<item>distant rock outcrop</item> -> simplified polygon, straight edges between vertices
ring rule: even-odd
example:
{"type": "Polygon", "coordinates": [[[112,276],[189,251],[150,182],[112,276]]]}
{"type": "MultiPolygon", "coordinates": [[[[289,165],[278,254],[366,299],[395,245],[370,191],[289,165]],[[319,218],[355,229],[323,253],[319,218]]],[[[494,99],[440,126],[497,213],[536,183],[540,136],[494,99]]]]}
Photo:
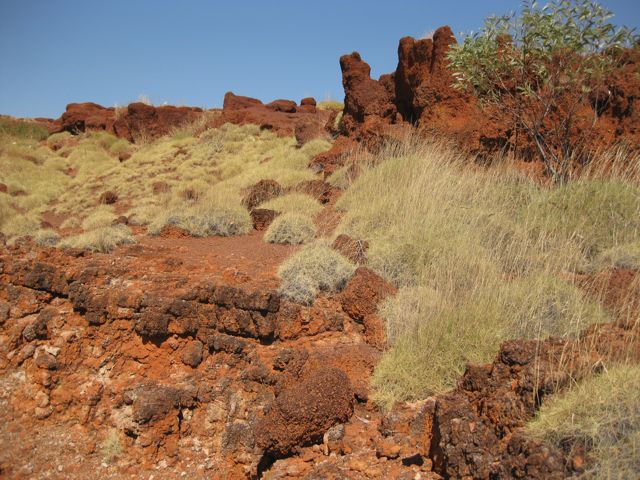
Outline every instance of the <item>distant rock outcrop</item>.
{"type": "Polygon", "coordinates": [[[300,145],[315,138],[324,137],[329,137],[327,126],[332,112],[316,109],[314,98],[305,98],[299,106],[293,101],[280,99],[264,105],[260,100],[248,97],[238,96],[231,92],[227,92],[224,98],[222,113],[221,117],[216,121],[216,125],[221,125],[225,123],[230,123],[239,125],[250,124],[259,125],[261,129],[270,130],[281,136],[296,136],[300,145]]]}
{"type": "Polygon", "coordinates": [[[138,138],[143,137],[157,138],[170,132],[172,128],[178,128],[196,120],[203,114],[203,110],[197,107],[153,106],[138,102],[130,104],[121,110],[111,107],[106,107],[90,102],[84,103],[72,103],[67,106],[66,110],[59,119],[55,121],[50,129],[51,133],[66,131],[75,134],[90,130],[103,130],[130,141],[134,141],[138,138]]]}

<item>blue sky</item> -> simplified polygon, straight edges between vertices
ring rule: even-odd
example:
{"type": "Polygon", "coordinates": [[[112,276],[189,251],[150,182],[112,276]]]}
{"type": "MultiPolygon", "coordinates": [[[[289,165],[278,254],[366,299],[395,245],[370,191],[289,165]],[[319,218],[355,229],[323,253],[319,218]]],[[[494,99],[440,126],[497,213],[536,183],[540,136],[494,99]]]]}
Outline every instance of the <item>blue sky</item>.
{"type": "MultiPolygon", "coordinates": [[[[299,99],[306,96],[341,100],[343,96],[338,60],[341,54],[359,51],[372,68],[373,76],[395,70],[397,42],[404,35],[421,36],[446,23],[457,33],[478,30],[487,14],[511,12],[521,4],[518,0],[474,0],[456,1],[400,0],[380,2],[356,0],[298,1],[112,0],[0,0],[0,113],[22,116],[58,117],[70,101],[93,101],[107,106],[126,104],[144,94],[156,104],[167,103],[207,107],[220,106],[225,92],[230,90],[267,101],[277,98],[299,99]]],[[[614,22],[634,27],[640,26],[640,0],[601,0],[602,4],[617,13],[614,22]]]]}

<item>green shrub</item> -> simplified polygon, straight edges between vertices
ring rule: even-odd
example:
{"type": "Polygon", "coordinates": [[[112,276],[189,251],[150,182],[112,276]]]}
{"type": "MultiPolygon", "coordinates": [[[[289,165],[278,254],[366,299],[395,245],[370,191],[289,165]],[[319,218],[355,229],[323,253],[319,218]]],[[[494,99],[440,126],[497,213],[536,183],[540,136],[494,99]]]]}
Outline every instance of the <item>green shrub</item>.
{"type": "Polygon", "coordinates": [[[549,171],[560,180],[567,180],[573,156],[583,154],[598,116],[596,112],[607,101],[607,97],[598,93],[607,86],[606,79],[623,61],[622,49],[630,47],[637,39],[632,30],[608,22],[613,14],[592,0],[551,0],[542,6],[535,1],[525,1],[517,14],[488,17],[480,31],[463,39],[461,43],[452,46],[447,53],[456,80],[455,87],[473,92],[482,103],[500,111],[511,118],[511,124],[529,139],[549,171]],[[583,115],[583,109],[576,107],[594,104],[594,112],[583,115]]]}
{"type": "Polygon", "coordinates": [[[557,394],[544,402],[536,418],[527,425],[527,431],[531,435],[549,442],[558,448],[565,449],[568,445],[576,447],[585,447],[592,460],[582,478],[617,480],[636,478],[640,468],[640,365],[620,365],[611,367],[601,374],[583,380],[564,393],[557,394]]]}
{"type": "Polygon", "coordinates": [[[273,220],[273,221],[265,233],[264,238],[269,243],[292,244],[297,244],[306,243],[314,237],[316,232],[315,226],[312,219],[305,215],[297,213],[284,213],[273,220]]]}
{"type": "Polygon", "coordinates": [[[296,302],[304,304],[312,304],[319,291],[330,292],[335,292],[340,290],[344,287],[355,271],[355,266],[344,257],[328,246],[318,244],[314,244],[306,247],[293,255],[282,264],[279,270],[279,275],[283,281],[279,291],[286,297],[296,302]]]}

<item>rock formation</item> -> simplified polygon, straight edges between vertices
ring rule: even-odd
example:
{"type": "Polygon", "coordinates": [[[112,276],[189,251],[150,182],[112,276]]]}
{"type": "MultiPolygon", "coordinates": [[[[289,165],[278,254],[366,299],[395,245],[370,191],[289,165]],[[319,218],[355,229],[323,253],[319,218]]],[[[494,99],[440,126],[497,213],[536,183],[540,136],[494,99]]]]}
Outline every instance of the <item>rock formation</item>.
{"type": "MultiPolygon", "coordinates": [[[[394,73],[382,75],[378,80],[370,78],[370,66],[355,52],[340,59],[345,95],[342,135],[334,144],[332,150],[321,154],[313,160],[312,167],[328,174],[344,163],[347,154],[359,145],[373,151],[384,142],[396,140],[413,133],[451,139],[472,154],[484,156],[503,150],[517,148],[520,155],[529,160],[533,158],[533,149],[524,136],[516,137],[510,119],[494,109],[480,110],[476,98],[452,88],[453,79],[446,57],[447,51],[456,41],[451,29],[446,26],[436,30],[433,37],[417,40],[411,37],[401,38],[398,48],[398,64],[394,73]]],[[[640,53],[636,50],[629,50],[623,54],[623,65],[608,78],[602,90],[594,93],[591,105],[582,106],[592,119],[594,108],[600,115],[588,143],[593,148],[622,145],[636,150],[640,149],[640,131],[637,126],[640,110],[634,101],[640,94],[640,76],[636,73],[640,62],[640,53]]]]}

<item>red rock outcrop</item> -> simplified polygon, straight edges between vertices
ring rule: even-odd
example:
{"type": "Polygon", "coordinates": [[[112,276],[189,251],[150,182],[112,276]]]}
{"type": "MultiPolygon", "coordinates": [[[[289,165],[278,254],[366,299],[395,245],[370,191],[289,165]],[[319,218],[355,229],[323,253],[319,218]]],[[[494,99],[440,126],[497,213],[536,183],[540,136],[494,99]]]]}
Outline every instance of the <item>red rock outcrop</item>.
{"type": "Polygon", "coordinates": [[[280,184],[277,181],[268,179],[263,179],[248,188],[246,193],[242,200],[242,204],[250,211],[257,207],[261,204],[279,196],[283,194],[284,190],[280,184]]]}
{"type": "Polygon", "coordinates": [[[323,137],[329,138],[329,133],[326,128],[331,112],[315,109],[315,100],[307,97],[300,106],[290,100],[277,100],[265,105],[259,100],[253,98],[235,95],[231,91],[225,94],[221,118],[216,120],[215,125],[219,126],[225,123],[230,123],[239,125],[252,124],[259,125],[261,129],[270,130],[281,136],[296,136],[300,145],[312,139],[323,137]]]}
{"type": "Polygon", "coordinates": [[[103,130],[130,141],[134,141],[138,138],[143,137],[157,138],[170,132],[172,128],[177,128],[196,120],[203,114],[203,110],[197,107],[153,106],[138,102],[130,104],[121,111],[117,111],[114,107],[106,108],[94,103],[89,102],[85,103],[73,103],[68,105],[64,114],[55,122],[57,126],[51,129],[52,133],[66,131],[75,134],[90,130],[103,130]]]}
{"type": "Polygon", "coordinates": [[[277,394],[273,404],[268,407],[268,413],[259,422],[256,429],[257,444],[269,455],[275,457],[284,457],[311,443],[321,440],[323,436],[333,425],[346,422],[352,414],[354,393],[347,376],[342,370],[330,367],[314,370],[290,383],[277,394]]]}

